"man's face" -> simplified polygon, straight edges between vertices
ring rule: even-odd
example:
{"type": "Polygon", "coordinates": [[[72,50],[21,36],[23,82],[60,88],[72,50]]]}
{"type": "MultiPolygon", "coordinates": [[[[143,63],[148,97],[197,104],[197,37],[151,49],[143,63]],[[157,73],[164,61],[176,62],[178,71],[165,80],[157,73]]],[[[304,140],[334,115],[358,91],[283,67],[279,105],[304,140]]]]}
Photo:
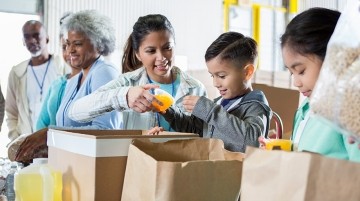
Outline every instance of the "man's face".
{"type": "Polygon", "coordinates": [[[45,31],[43,27],[40,23],[29,23],[24,25],[23,30],[23,41],[29,52],[31,53],[32,57],[37,57],[41,55],[41,54],[45,49],[48,42],[48,38],[45,31]]]}

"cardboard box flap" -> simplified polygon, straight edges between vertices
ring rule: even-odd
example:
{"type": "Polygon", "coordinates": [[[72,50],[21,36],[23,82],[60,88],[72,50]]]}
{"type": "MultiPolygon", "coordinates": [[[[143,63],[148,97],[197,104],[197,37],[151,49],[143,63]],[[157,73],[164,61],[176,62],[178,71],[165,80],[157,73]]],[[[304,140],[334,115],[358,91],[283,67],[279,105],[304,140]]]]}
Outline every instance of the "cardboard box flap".
{"type": "Polygon", "coordinates": [[[90,130],[86,129],[63,129],[65,130],[59,129],[49,129],[48,133],[49,131],[53,132],[64,133],[70,135],[75,135],[83,137],[101,139],[110,139],[119,138],[148,138],[151,136],[151,138],[176,138],[180,136],[183,137],[189,136],[190,137],[195,137],[199,135],[192,133],[173,132],[169,132],[165,131],[161,132],[157,135],[147,135],[148,131],[146,130],[98,130],[94,129],[90,130]]]}
{"type": "Polygon", "coordinates": [[[176,140],[169,141],[159,144],[154,144],[148,140],[140,139],[136,139],[131,143],[135,146],[139,148],[153,158],[158,161],[170,161],[175,162],[196,161],[200,161],[233,160],[237,160],[242,161],[244,154],[237,152],[231,152],[224,149],[224,145],[222,140],[216,139],[210,139],[212,140],[202,138],[198,139],[176,140]]]}
{"type": "Polygon", "coordinates": [[[61,149],[74,153],[92,157],[106,157],[123,156],[127,156],[128,152],[128,146],[134,138],[150,138],[152,142],[163,142],[169,139],[176,139],[180,138],[183,139],[188,137],[191,138],[199,136],[195,134],[185,133],[181,133],[163,132],[158,135],[145,135],[147,131],[137,130],[62,130],[48,129],[47,145],[51,147],[55,147],[61,149]]]}

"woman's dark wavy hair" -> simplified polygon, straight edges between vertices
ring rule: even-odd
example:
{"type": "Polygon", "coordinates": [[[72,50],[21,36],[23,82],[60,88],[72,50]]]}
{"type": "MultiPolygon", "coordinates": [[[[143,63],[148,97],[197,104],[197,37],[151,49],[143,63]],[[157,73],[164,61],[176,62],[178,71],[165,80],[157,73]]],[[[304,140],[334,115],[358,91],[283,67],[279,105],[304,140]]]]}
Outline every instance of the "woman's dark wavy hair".
{"type": "Polygon", "coordinates": [[[340,16],[340,12],[324,8],[311,8],[299,14],[290,21],[286,28],[285,33],[281,37],[281,45],[282,49],[285,46],[289,47],[296,52],[302,55],[310,54],[314,54],[318,56],[321,60],[324,60],[326,52],[327,45],[334,30],[338,20],[340,16]]]}
{"type": "Polygon", "coordinates": [[[206,51],[205,56],[205,61],[208,62],[214,58],[219,56],[221,60],[227,60],[233,62],[237,67],[241,68],[250,63],[254,64],[258,54],[257,48],[257,44],[255,40],[249,37],[245,37],[243,34],[235,32],[227,32],[222,34],[210,45],[206,51]]]}
{"type": "Polygon", "coordinates": [[[170,32],[175,40],[175,35],[174,30],[169,20],[164,16],[160,14],[151,14],[145,16],[139,17],[137,21],[133,26],[133,30],[126,42],[124,49],[124,53],[122,59],[122,73],[130,72],[137,69],[142,66],[142,62],[137,59],[136,54],[139,50],[140,45],[146,36],[152,32],[162,31],[165,30],[170,32]]]}

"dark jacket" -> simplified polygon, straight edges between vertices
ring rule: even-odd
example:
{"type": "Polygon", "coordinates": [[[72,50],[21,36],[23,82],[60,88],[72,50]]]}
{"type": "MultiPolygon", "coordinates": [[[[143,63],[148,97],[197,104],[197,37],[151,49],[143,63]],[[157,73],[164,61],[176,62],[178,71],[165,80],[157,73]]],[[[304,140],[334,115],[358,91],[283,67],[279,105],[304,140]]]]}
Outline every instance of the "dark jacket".
{"type": "Polygon", "coordinates": [[[175,107],[169,108],[163,116],[170,124],[173,129],[179,132],[189,132],[196,133],[205,138],[216,138],[224,141],[224,145],[227,150],[241,152],[245,152],[246,145],[259,147],[258,138],[260,135],[267,136],[271,114],[271,110],[268,105],[266,98],[262,91],[254,90],[247,94],[234,106],[227,111],[220,105],[216,103],[221,97],[218,98],[213,101],[201,96],[194,108],[191,116],[185,114],[175,107]]]}

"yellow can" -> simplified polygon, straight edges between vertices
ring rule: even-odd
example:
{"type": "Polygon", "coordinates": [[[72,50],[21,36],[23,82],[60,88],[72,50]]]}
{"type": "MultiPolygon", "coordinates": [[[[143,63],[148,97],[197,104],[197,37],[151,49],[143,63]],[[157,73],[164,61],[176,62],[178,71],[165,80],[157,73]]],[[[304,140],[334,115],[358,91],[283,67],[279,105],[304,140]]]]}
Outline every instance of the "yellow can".
{"type": "Polygon", "coordinates": [[[278,150],[291,151],[292,143],[292,141],[291,140],[281,139],[270,139],[266,141],[265,145],[265,149],[268,150],[278,150]]]}

